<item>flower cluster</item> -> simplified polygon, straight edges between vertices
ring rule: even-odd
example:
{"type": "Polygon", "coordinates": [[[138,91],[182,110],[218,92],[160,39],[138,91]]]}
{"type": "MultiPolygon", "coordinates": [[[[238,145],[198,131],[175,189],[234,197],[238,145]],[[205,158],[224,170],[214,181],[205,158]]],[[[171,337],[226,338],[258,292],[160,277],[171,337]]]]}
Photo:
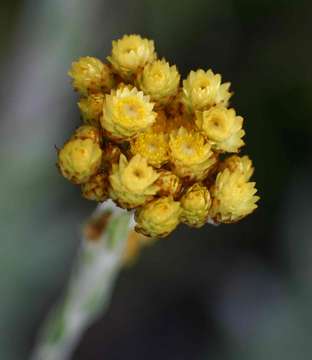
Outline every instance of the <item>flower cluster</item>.
{"type": "Polygon", "coordinates": [[[158,57],[155,51],[154,42],[136,35],[127,35],[113,42],[111,54],[105,63],[93,57],[83,57],[73,63],[69,73],[74,88],[81,96],[78,103],[83,123],[58,152],[58,166],[62,175],[73,183],[81,186],[82,194],[85,198],[101,202],[109,198],[113,199],[118,206],[135,211],[136,231],[146,236],[154,238],[167,236],[181,223],[198,228],[209,222],[220,223],[233,223],[243,218],[255,209],[258,198],[254,182],[249,182],[254,168],[248,156],[237,156],[244,143],[243,118],[228,104],[231,96],[230,83],[222,83],[221,75],[209,70],[191,71],[185,80],[181,81],[177,67],[158,57]]]}

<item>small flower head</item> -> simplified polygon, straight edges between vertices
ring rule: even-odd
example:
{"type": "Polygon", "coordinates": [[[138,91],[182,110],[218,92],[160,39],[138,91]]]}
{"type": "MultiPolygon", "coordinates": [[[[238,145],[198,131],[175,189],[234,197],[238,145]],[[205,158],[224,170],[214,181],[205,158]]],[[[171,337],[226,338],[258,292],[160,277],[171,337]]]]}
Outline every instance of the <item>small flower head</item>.
{"type": "Polygon", "coordinates": [[[81,188],[82,194],[83,197],[89,200],[100,202],[101,202],[105,201],[108,197],[108,179],[107,175],[103,173],[99,173],[90,178],[86,183],[82,184],[81,188]]]}
{"type": "Polygon", "coordinates": [[[77,139],[82,139],[82,140],[86,139],[90,139],[95,143],[100,144],[101,142],[101,135],[100,131],[97,127],[90,125],[83,125],[76,129],[76,130],[72,138],[77,139]]]}
{"type": "Polygon", "coordinates": [[[135,216],[137,224],[135,230],[140,233],[146,236],[153,237],[164,237],[168,235],[176,228],[179,223],[179,219],[181,214],[181,210],[180,203],[174,200],[170,197],[162,197],[148,203],[144,206],[138,209],[135,216]]]}
{"type": "Polygon", "coordinates": [[[72,79],[74,89],[82,95],[87,95],[92,93],[105,92],[110,90],[114,85],[114,81],[113,76],[108,66],[102,63],[99,59],[92,57],[82,57],[77,62],[73,62],[70,70],[68,74],[72,79]]]}
{"type": "Polygon", "coordinates": [[[87,182],[91,177],[97,173],[101,165],[102,155],[102,151],[98,143],[93,140],[89,138],[84,139],[76,138],[68,141],[64,146],[59,152],[58,157],[58,165],[61,172],[63,176],[72,182],[76,184],[81,184],[87,182]]]}
{"type": "Polygon", "coordinates": [[[102,127],[111,138],[117,141],[129,140],[139,133],[147,129],[155,122],[156,114],[153,110],[153,103],[149,102],[149,98],[135,88],[125,87],[117,90],[106,96],[101,123],[102,127]]]}
{"type": "Polygon", "coordinates": [[[236,113],[234,109],[228,109],[222,106],[216,106],[202,112],[196,112],[196,124],[206,138],[209,139],[215,149],[224,152],[238,152],[244,144],[242,137],[246,134],[242,128],[243,120],[242,116],[236,116],[236,113]]]}
{"type": "Polygon", "coordinates": [[[204,137],[199,133],[194,131],[190,132],[183,128],[180,128],[177,132],[170,134],[169,149],[170,161],[172,165],[172,169],[174,173],[183,178],[187,178],[191,180],[203,180],[207,175],[209,170],[216,160],[212,151],[211,150],[211,145],[205,141],[204,137]]]}
{"type": "Polygon", "coordinates": [[[156,183],[159,187],[158,195],[163,196],[172,196],[173,198],[177,198],[180,194],[182,190],[182,182],[180,178],[176,175],[170,171],[166,170],[163,170],[159,171],[159,177],[156,182],[156,183]]]}
{"type": "Polygon", "coordinates": [[[181,197],[180,202],[182,210],[181,221],[186,224],[192,227],[200,227],[204,225],[207,221],[208,217],[209,209],[211,205],[211,198],[208,189],[203,185],[199,183],[196,183],[189,187],[185,194],[181,197]]]}
{"type": "Polygon", "coordinates": [[[132,158],[129,162],[123,154],[120,154],[119,164],[113,164],[110,176],[109,177],[110,184],[109,195],[114,200],[122,207],[127,208],[132,208],[143,205],[145,203],[149,200],[151,200],[158,190],[158,186],[155,185],[155,182],[159,176],[153,168],[148,165],[146,159],[138,154],[132,158]]]}
{"type": "Polygon", "coordinates": [[[139,154],[145,157],[148,163],[154,167],[159,168],[167,162],[169,157],[168,154],[168,141],[167,136],[163,133],[155,133],[150,131],[139,134],[131,143],[131,150],[132,154],[139,154]]]}
{"type": "Polygon", "coordinates": [[[206,72],[200,68],[199,70],[190,72],[186,80],[183,81],[183,101],[188,110],[192,112],[196,110],[200,110],[207,109],[217,104],[221,104],[227,107],[231,94],[229,91],[230,83],[221,84],[221,74],[214,74],[211,69],[206,72]]]}
{"type": "Polygon", "coordinates": [[[232,171],[226,167],[224,170],[218,173],[215,183],[210,190],[213,201],[209,216],[216,222],[220,222],[229,223],[238,221],[254,211],[257,207],[256,203],[259,199],[259,197],[255,195],[257,191],[254,182],[248,182],[244,173],[238,168],[232,171]]]}
{"type": "Polygon", "coordinates": [[[180,79],[180,76],[175,65],[171,66],[163,59],[161,60],[157,60],[153,62],[146,65],[143,70],[138,76],[137,83],[139,87],[142,91],[150,96],[152,100],[159,104],[164,104],[168,102],[177,92],[180,79]]]}
{"type": "Polygon", "coordinates": [[[105,95],[101,93],[97,93],[99,94],[92,94],[86,97],[83,97],[79,100],[78,105],[79,108],[83,119],[85,123],[96,126],[100,126],[100,119],[102,115],[104,103],[105,95]]]}
{"type": "Polygon", "coordinates": [[[156,57],[156,55],[153,41],[143,38],[138,35],[124,35],[122,38],[112,43],[112,51],[111,56],[108,57],[109,62],[111,63],[117,73],[124,79],[128,79],[135,73],[140,69],[141,69],[148,63],[153,61],[156,57]]]}

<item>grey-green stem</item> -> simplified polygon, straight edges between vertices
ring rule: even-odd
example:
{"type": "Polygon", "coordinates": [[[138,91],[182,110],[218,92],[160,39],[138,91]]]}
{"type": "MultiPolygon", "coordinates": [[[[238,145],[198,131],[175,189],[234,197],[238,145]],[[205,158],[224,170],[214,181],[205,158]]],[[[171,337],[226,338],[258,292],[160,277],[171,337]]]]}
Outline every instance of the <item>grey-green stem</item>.
{"type": "Polygon", "coordinates": [[[116,278],[122,265],[123,253],[129,232],[133,227],[133,220],[130,213],[115,206],[113,202],[109,201],[98,206],[92,217],[96,217],[104,213],[110,214],[105,227],[101,232],[97,240],[93,241],[84,237],[65,292],[63,296],[48,315],[39,334],[36,346],[30,360],[64,360],[69,359],[87,327],[106,311],[110,301],[116,278]]]}

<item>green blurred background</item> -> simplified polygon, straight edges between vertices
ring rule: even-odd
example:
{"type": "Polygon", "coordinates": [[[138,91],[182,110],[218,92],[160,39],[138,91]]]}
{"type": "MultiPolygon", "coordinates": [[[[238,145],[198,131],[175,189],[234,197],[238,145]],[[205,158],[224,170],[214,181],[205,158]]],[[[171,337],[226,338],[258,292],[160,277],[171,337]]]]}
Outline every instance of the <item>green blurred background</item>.
{"type": "Polygon", "coordinates": [[[0,188],[0,360],[27,360],[40,324],[48,310],[63,290],[79,243],[80,225],[95,206],[80,197],[79,190],[65,181],[57,172],[55,145],[61,145],[79,122],[76,98],[66,74],[71,62],[79,56],[88,55],[103,58],[110,53],[111,41],[126,33],[137,33],[154,39],[159,54],[178,66],[184,77],[190,69],[210,67],[223,75],[224,81],[231,81],[235,94],[231,103],[245,119],[247,147],[243,150],[253,158],[256,168],[255,177],[261,198],[258,211],[239,224],[192,230],[182,226],[171,236],[146,249],[135,266],[122,272],[118,281],[109,313],[89,329],[73,356],[74,360],[87,359],[213,360],[312,359],[312,163],[312,109],[311,24],[312,2],[307,0],[170,0],[122,1],[44,0],[6,1],[1,2],[1,85],[0,159],[1,165],[0,188]]]}

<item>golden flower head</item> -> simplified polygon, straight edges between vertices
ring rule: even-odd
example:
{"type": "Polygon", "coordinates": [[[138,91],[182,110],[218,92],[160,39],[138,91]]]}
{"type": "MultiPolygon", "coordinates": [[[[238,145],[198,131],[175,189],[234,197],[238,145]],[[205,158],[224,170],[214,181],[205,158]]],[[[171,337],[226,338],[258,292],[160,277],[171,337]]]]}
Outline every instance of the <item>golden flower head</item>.
{"type": "Polygon", "coordinates": [[[114,200],[122,207],[127,208],[133,208],[144,204],[146,201],[151,200],[158,190],[158,187],[155,182],[159,176],[153,168],[147,164],[147,160],[137,153],[129,162],[123,154],[121,154],[118,164],[113,164],[109,178],[110,184],[109,195],[114,200]]]}
{"type": "Polygon", "coordinates": [[[156,182],[156,183],[159,187],[158,195],[163,196],[173,196],[171,197],[176,198],[180,195],[182,188],[182,182],[180,178],[176,175],[170,171],[166,170],[160,170],[159,173],[159,177],[156,182]]]}
{"type": "Polygon", "coordinates": [[[153,200],[137,210],[135,217],[137,224],[135,228],[136,231],[150,237],[164,237],[171,233],[175,229],[179,223],[179,219],[181,214],[181,210],[180,203],[174,200],[170,197],[161,197],[161,198],[153,200]]]}
{"type": "Polygon", "coordinates": [[[83,97],[79,100],[78,105],[79,108],[83,119],[85,123],[96,126],[100,126],[100,119],[102,115],[105,95],[103,93],[99,93],[97,94],[92,94],[86,97],[83,97]]]}
{"type": "Polygon", "coordinates": [[[124,79],[128,79],[141,68],[142,68],[148,63],[153,61],[156,57],[156,55],[153,41],[143,38],[138,35],[125,35],[120,39],[112,42],[112,51],[111,55],[107,58],[114,68],[117,73],[124,79]]]}
{"type": "MultiPolygon", "coordinates": [[[[255,210],[257,200],[255,183],[249,181],[254,170],[251,160],[246,156],[229,155],[225,153],[238,153],[244,144],[243,118],[228,106],[231,95],[229,83],[222,83],[221,75],[202,70],[191,71],[181,85],[177,67],[163,59],[157,59],[153,41],[137,35],[126,35],[112,43],[112,51],[106,64],[93,57],[83,57],[73,63],[69,72],[73,86],[81,95],[78,105],[84,125],[79,127],[58,154],[58,166],[62,174],[75,184],[81,184],[82,196],[100,203],[110,197],[119,207],[136,210],[137,232],[150,237],[161,237],[169,234],[181,222],[193,227],[199,227],[210,221],[229,223],[238,220],[255,210]]],[[[142,244],[141,235],[129,238],[124,261],[134,259],[142,244]]]]}
{"type": "Polygon", "coordinates": [[[182,127],[177,132],[170,134],[169,147],[169,154],[172,167],[172,171],[180,177],[192,180],[203,180],[207,175],[209,170],[216,160],[209,143],[205,141],[204,137],[198,132],[193,131],[189,132],[182,127]]]}
{"type": "Polygon", "coordinates": [[[196,124],[206,138],[209,139],[215,149],[219,151],[228,152],[238,152],[240,148],[245,144],[242,138],[245,134],[244,130],[242,129],[243,119],[241,116],[236,116],[236,113],[234,109],[228,109],[223,106],[216,106],[202,112],[196,111],[196,124]]]}
{"type": "Polygon", "coordinates": [[[91,93],[95,93],[109,91],[114,85],[114,79],[112,73],[107,65],[102,63],[99,59],[92,57],[86,56],[88,57],[82,57],[77,61],[72,63],[71,69],[69,70],[68,75],[72,78],[73,84],[74,89],[83,95],[87,95],[91,93]]]}
{"type": "Polygon", "coordinates": [[[232,171],[226,167],[224,170],[218,173],[215,183],[210,190],[213,201],[209,216],[216,222],[221,222],[228,223],[235,222],[243,218],[255,210],[257,207],[256,203],[260,198],[254,194],[258,191],[255,187],[255,182],[248,182],[243,172],[238,168],[232,171]]]}
{"type": "Polygon", "coordinates": [[[82,184],[81,188],[82,194],[83,197],[89,200],[100,202],[101,202],[105,201],[108,197],[108,179],[107,175],[103,173],[99,173],[91,177],[86,183],[82,184]]]}
{"type": "Polygon", "coordinates": [[[145,157],[148,163],[153,166],[157,168],[161,167],[164,164],[168,161],[168,141],[167,136],[163,133],[157,133],[150,131],[139,134],[131,143],[131,150],[132,154],[139,154],[145,157]]]}
{"type": "Polygon", "coordinates": [[[126,87],[117,90],[106,96],[105,102],[103,110],[103,115],[101,119],[101,124],[103,128],[111,138],[117,141],[121,141],[128,140],[149,127],[155,122],[156,114],[153,110],[153,103],[149,102],[149,97],[144,95],[143,92],[139,91],[135,88],[130,89],[126,87]]]}
{"type": "Polygon", "coordinates": [[[153,62],[146,65],[141,73],[139,73],[137,80],[137,84],[142,91],[147,94],[150,95],[151,99],[159,104],[164,104],[168,102],[177,92],[180,79],[180,76],[175,65],[171,66],[163,59],[161,60],[157,60],[153,62]]]}
{"type": "Polygon", "coordinates": [[[64,146],[59,152],[58,157],[58,165],[61,172],[63,176],[72,182],[76,184],[81,184],[86,182],[90,179],[92,175],[96,174],[99,169],[101,165],[102,155],[102,151],[98,143],[93,140],[89,138],[84,139],[76,138],[68,141],[64,146]]]}
{"type": "Polygon", "coordinates": [[[228,168],[231,172],[240,171],[243,175],[246,181],[249,181],[252,175],[253,175],[254,169],[252,162],[248,156],[246,155],[242,157],[241,157],[237,155],[232,155],[227,158],[222,162],[219,165],[219,171],[226,169],[224,168],[228,168]]]}
{"type": "Polygon", "coordinates": [[[221,74],[214,74],[212,70],[205,71],[201,69],[198,70],[190,72],[186,80],[183,81],[183,92],[182,99],[185,105],[189,111],[193,112],[196,110],[201,110],[209,108],[217,104],[222,104],[227,107],[231,94],[229,91],[230,83],[221,84],[221,74]]]}
{"type": "Polygon", "coordinates": [[[200,183],[196,183],[187,189],[186,193],[181,197],[180,202],[182,210],[181,221],[186,224],[192,227],[200,227],[204,225],[207,221],[208,217],[209,209],[211,205],[211,198],[208,190],[205,186],[200,183]]]}
{"type": "Polygon", "coordinates": [[[101,142],[101,135],[100,131],[97,127],[90,125],[83,125],[78,128],[77,128],[72,137],[74,139],[90,139],[94,142],[98,144],[102,143],[101,142]]]}

